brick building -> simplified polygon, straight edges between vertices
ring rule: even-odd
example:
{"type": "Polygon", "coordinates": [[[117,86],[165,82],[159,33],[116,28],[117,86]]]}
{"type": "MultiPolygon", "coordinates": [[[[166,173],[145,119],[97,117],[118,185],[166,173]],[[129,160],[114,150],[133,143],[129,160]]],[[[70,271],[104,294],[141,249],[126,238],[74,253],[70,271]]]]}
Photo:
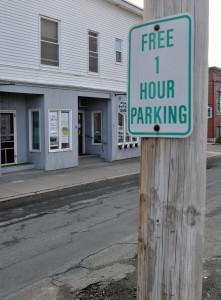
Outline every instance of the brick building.
{"type": "Polygon", "coordinates": [[[208,133],[207,138],[208,136],[208,142],[221,142],[221,68],[214,67],[210,67],[209,70],[208,94],[208,133]],[[209,112],[210,109],[210,114],[209,112]]]}

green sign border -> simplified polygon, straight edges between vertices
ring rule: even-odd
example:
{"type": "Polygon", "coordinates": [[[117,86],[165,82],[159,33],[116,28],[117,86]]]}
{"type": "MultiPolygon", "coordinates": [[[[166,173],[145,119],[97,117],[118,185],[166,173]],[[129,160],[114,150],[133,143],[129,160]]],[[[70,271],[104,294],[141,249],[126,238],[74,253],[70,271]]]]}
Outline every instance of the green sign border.
{"type": "Polygon", "coordinates": [[[132,27],[129,32],[129,45],[128,78],[128,131],[131,135],[147,137],[169,137],[173,138],[178,137],[187,137],[191,134],[192,130],[192,123],[193,123],[192,119],[193,115],[192,98],[192,71],[193,65],[192,52],[193,54],[192,48],[193,44],[192,41],[193,37],[192,30],[192,16],[189,14],[180,14],[178,15],[172,16],[168,18],[156,19],[156,20],[145,23],[132,27]],[[149,26],[149,25],[162,23],[179,19],[183,18],[187,18],[189,22],[189,44],[188,51],[189,55],[188,74],[188,87],[189,85],[188,94],[189,115],[188,124],[188,129],[185,133],[175,132],[172,133],[168,132],[132,132],[130,129],[131,124],[130,123],[131,114],[130,109],[130,93],[131,79],[130,81],[131,67],[130,63],[131,61],[131,35],[133,31],[141,27],[149,26]]]}

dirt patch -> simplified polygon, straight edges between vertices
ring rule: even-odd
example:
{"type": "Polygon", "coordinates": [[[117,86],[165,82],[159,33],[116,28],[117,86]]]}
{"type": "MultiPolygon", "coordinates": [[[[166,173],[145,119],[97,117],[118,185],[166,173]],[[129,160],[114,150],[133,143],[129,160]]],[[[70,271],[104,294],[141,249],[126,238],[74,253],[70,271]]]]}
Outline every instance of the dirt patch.
{"type": "Polygon", "coordinates": [[[131,274],[129,274],[123,279],[117,282],[112,282],[105,286],[104,284],[100,283],[95,284],[90,286],[79,292],[79,293],[75,299],[80,300],[90,300],[88,299],[97,300],[132,300],[136,299],[136,276],[135,272],[131,274]]]}
{"type": "MultiPolygon", "coordinates": [[[[72,299],[75,300],[132,300],[136,299],[136,288],[137,272],[129,274],[123,279],[119,281],[106,284],[104,283],[98,283],[91,285],[86,288],[82,290],[72,299]]],[[[221,300],[221,275],[214,270],[209,276],[203,279],[203,287],[202,300],[221,300]]],[[[133,260],[133,264],[136,265],[136,260],[133,260]]]]}
{"type": "MultiPolygon", "coordinates": [[[[135,270],[135,272],[127,274],[126,277],[121,280],[117,281],[113,281],[109,283],[98,283],[91,285],[86,288],[82,290],[75,296],[74,300],[128,300],[132,300],[136,299],[136,287],[137,273],[135,270]]],[[[127,263],[134,266],[135,268],[137,265],[137,258],[134,258],[128,261],[127,262],[127,263]]]]}

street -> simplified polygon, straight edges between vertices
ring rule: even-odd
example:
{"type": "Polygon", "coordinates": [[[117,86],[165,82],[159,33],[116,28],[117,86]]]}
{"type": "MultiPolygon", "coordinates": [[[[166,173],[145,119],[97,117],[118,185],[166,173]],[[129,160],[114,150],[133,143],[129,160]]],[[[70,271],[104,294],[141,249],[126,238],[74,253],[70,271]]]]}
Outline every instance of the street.
{"type": "MultiPolygon", "coordinates": [[[[66,282],[65,282],[70,272],[74,278],[73,269],[90,256],[110,249],[108,256],[103,258],[103,265],[107,264],[108,260],[120,255],[122,249],[124,255],[131,247],[131,256],[135,256],[136,246],[137,216],[138,198],[138,176],[134,176],[102,183],[98,183],[81,189],[65,190],[61,193],[54,193],[37,196],[28,204],[1,211],[0,233],[1,237],[0,260],[1,269],[0,276],[0,299],[55,299],[55,296],[66,282]],[[124,245],[128,245],[126,251],[124,245]]],[[[86,278],[84,271],[78,269],[77,274],[81,276],[70,284],[73,290],[83,287],[94,278],[95,282],[100,278],[98,273],[86,278]]],[[[121,268],[117,273],[123,272],[122,276],[129,270],[125,265],[125,270],[121,268]]],[[[113,275],[109,274],[109,279],[116,276],[116,270],[113,270],[113,275]]],[[[100,270],[100,265],[95,262],[96,268],[100,270]]]]}
{"type": "Polygon", "coordinates": [[[208,159],[207,168],[207,188],[205,222],[205,232],[204,259],[203,282],[203,300],[211,299],[213,300],[217,300],[221,299],[221,160],[220,156],[208,159]]]}
{"type": "MultiPolygon", "coordinates": [[[[1,237],[0,252],[0,299],[12,300],[25,299],[31,300],[51,299],[62,300],[74,299],[75,292],[97,282],[109,282],[113,279],[120,280],[127,274],[133,274],[135,270],[134,264],[131,263],[136,254],[138,210],[138,176],[133,175],[96,183],[76,188],[69,188],[64,190],[33,196],[27,199],[26,204],[21,200],[21,204],[17,199],[17,205],[3,209],[0,213],[0,233],[1,237]]],[[[216,300],[221,299],[221,216],[221,157],[208,158],[207,177],[207,193],[205,227],[205,259],[203,275],[203,300],[211,299],[216,300]]]]}

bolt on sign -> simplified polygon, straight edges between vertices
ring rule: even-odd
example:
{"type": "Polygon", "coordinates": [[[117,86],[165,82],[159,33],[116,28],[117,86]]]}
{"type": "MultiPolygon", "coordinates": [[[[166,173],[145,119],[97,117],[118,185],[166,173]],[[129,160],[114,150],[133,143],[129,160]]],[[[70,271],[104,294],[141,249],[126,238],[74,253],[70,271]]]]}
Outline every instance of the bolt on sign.
{"type": "Polygon", "coordinates": [[[164,137],[185,138],[191,134],[193,123],[192,91],[193,45],[193,21],[191,15],[187,14],[181,14],[155,20],[132,27],[129,33],[129,56],[128,79],[128,129],[131,135],[147,137],[164,137]]]}

